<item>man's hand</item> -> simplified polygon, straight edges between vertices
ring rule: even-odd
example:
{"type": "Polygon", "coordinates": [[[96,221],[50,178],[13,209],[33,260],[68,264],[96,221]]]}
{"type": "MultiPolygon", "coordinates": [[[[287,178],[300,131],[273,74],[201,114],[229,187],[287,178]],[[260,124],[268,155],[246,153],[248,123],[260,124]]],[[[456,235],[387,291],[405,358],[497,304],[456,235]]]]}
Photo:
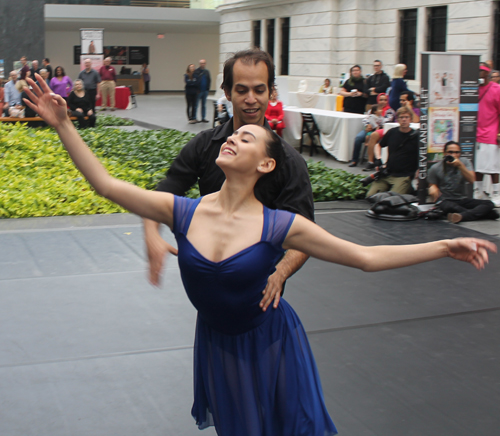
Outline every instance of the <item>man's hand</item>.
{"type": "Polygon", "coordinates": [[[276,271],[268,279],[266,287],[262,293],[263,297],[260,303],[260,306],[264,312],[274,300],[273,307],[275,310],[278,306],[285,281],[297,271],[298,271],[307,260],[308,256],[301,252],[294,250],[288,250],[285,255],[276,267],[276,271]]]}
{"type": "Polygon", "coordinates": [[[166,242],[158,232],[156,237],[150,235],[146,239],[146,245],[149,264],[149,280],[152,285],[159,286],[161,276],[164,266],[165,258],[168,252],[177,256],[178,250],[166,242]]]}

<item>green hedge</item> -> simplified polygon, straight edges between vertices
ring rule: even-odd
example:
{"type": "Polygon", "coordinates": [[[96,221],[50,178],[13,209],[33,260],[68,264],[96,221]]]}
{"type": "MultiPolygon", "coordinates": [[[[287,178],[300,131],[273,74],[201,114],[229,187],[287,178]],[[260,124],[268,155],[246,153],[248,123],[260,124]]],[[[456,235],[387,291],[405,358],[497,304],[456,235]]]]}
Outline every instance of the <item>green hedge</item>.
{"type": "MultiPolygon", "coordinates": [[[[51,129],[32,129],[19,124],[13,125],[0,122],[0,217],[7,218],[112,213],[125,212],[122,208],[97,195],[71,162],[56,133],[51,129]]],[[[147,189],[153,189],[169,167],[182,148],[195,135],[174,130],[149,130],[128,132],[123,130],[110,128],[94,128],[80,131],[82,137],[112,175],[147,189]]],[[[360,177],[344,171],[326,168],[322,162],[317,163],[307,162],[315,201],[362,198],[366,191],[359,182],[360,177]]],[[[199,194],[198,187],[194,187],[188,195],[196,198],[199,194]]]]}

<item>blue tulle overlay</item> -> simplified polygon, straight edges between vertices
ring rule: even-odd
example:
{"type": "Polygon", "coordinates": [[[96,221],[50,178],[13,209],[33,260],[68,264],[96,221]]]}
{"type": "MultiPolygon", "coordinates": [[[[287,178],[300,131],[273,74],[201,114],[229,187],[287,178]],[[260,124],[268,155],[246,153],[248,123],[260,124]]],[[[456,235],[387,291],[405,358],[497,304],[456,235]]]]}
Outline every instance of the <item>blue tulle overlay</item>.
{"type": "Polygon", "coordinates": [[[174,211],[174,231],[179,247],[179,264],[184,285],[189,298],[198,311],[194,352],[194,401],[192,413],[200,429],[214,425],[219,436],[330,436],[338,433],[325,407],[321,385],[314,359],[303,327],[297,315],[285,300],[281,299],[278,308],[262,312],[259,303],[268,278],[283,252],[281,246],[295,216],[288,212],[271,210],[264,207],[264,223],[261,241],[221,262],[212,262],[201,255],[186,237],[190,222],[199,201],[176,197],[174,211]]]}

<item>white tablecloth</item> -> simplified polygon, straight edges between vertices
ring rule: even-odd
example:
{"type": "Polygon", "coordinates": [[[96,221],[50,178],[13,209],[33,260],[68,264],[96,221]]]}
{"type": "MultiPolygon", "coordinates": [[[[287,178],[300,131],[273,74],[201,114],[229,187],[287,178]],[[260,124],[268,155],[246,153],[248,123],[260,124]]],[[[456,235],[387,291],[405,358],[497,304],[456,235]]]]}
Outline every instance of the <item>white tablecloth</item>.
{"type": "Polygon", "coordinates": [[[286,127],[283,131],[284,138],[291,146],[298,147],[300,144],[302,124],[301,112],[305,113],[309,113],[313,115],[320,131],[321,146],[339,161],[350,161],[355,137],[363,128],[362,120],[364,115],[324,110],[312,108],[296,108],[288,107],[284,109],[284,116],[286,127]]]}
{"type": "Polygon", "coordinates": [[[316,108],[326,110],[336,111],[337,105],[337,95],[333,94],[322,94],[310,92],[288,92],[288,105],[297,107],[302,108],[316,108]]]}

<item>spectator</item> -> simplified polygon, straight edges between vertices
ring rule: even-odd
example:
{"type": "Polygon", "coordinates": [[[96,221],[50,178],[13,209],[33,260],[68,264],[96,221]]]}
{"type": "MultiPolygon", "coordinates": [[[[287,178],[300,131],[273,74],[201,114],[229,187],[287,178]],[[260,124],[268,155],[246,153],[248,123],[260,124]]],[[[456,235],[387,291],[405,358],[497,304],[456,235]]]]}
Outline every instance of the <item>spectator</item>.
{"type": "Polygon", "coordinates": [[[415,102],[414,93],[411,91],[403,91],[400,95],[400,103],[401,107],[405,106],[411,109],[413,113],[412,119],[412,123],[419,123],[420,121],[420,109],[414,106],[415,102]]]}
{"type": "Polygon", "coordinates": [[[41,68],[39,73],[43,80],[50,86],[49,74],[47,69],[43,68],[41,68]]]}
{"type": "Polygon", "coordinates": [[[404,91],[410,91],[407,87],[404,77],[406,75],[407,69],[406,64],[398,64],[395,66],[393,79],[391,83],[391,90],[389,96],[389,103],[392,109],[397,110],[400,106],[399,97],[400,99],[400,94],[404,91]]]}
{"type": "Polygon", "coordinates": [[[487,200],[471,199],[467,198],[465,191],[465,184],[475,182],[475,174],[471,163],[468,159],[461,157],[461,147],[456,141],[448,141],[444,147],[444,159],[431,167],[428,174],[429,190],[429,194],[434,202],[438,202],[440,207],[447,216],[449,221],[455,223],[463,221],[472,221],[486,218],[491,219],[496,219],[499,217],[498,213],[494,210],[495,206],[491,201],[487,200]]]}
{"type": "Polygon", "coordinates": [[[30,72],[30,68],[28,64],[27,65],[27,60],[26,56],[22,56],[20,59],[22,66],[19,73],[19,78],[22,80],[26,80],[26,77],[29,72],[30,72]]]}
{"type": "Polygon", "coordinates": [[[144,83],[144,94],[149,94],[150,90],[149,85],[150,87],[150,80],[151,80],[149,68],[147,63],[143,63],[141,71],[141,76],[144,83]]]}
{"type": "Polygon", "coordinates": [[[111,64],[111,58],[107,56],[104,60],[104,65],[100,67],[99,74],[101,80],[99,88],[102,99],[101,100],[101,110],[103,111],[107,110],[108,96],[110,101],[110,107],[111,111],[115,111],[115,99],[116,77],[116,72],[115,68],[111,64]]]}
{"type": "Polygon", "coordinates": [[[51,64],[50,66],[50,62],[49,58],[44,58],[42,61],[43,68],[47,70],[48,72],[48,76],[49,84],[53,76],[53,72],[51,64]]]}
{"type": "Polygon", "coordinates": [[[367,116],[363,120],[364,127],[357,135],[355,139],[353,153],[351,163],[347,166],[352,167],[356,167],[359,161],[360,153],[367,136],[371,135],[374,132],[379,129],[382,129],[385,121],[383,115],[383,104],[376,104],[368,111],[367,116]]]}
{"type": "Polygon", "coordinates": [[[85,59],[84,64],[86,68],[79,73],[78,78],[83,81],[83,86],[86,94],[90,101],[92,110],[95,114],[95,108],[96,100],[99,84],[101,81],[99,74],[96,70],[92,69],[92,63],[91,59],[85,59]]]}
{"type": "Polygon", "coordinates": [[[185,87],[185,94],[187,106],[187,111],[188,121],[190,124],[194,124],[197,122],[196,117],[196,103],[198,91],[198,87],[197,78],[194,73],[195,73],[195,64],[189,64],[186,71],[184,75],[185,87]]]}
{"type": "Polygon", "coordinates": [[[339,93],[344,97],[344,112],[363,114],[365,111],[366,97],[364,93],[364,80],[361,73],[361,68],[358,64],[350,68],[350,77],[344,84],[339,93]]]}
{"type": "Polygon", "coordinates": [[[382,66],[382,62],[379,60],[375,60],[373,64],[374,73],[367,78],[365,84],[365,88],[364,93],[368,96],[367,105],[370,106],[377,104],[377,97],[382,93],[386,92],[390,85],[390,79],[388,75],[383,71],[382,66]]]}
{"type": "Polygon", "coordinates": [[[17,90],[16,85],[18,75],[17,71],[11,71],[9,75],[10,79],[6,84],[4,88],[4,102],[3,111],[5,116],[9,116],[9,108],[14,107],[21,108],[21,93],[17,90]]]}
{"type": "Polygon", "coordinates": [[[479,92],[479,106],[477,120],[475,165],[476,179],[474,190],[476,199],[487,199],[488,195],[484,192],[483,185],[483,174],[490,174],[492,181],[493,195],[491,199],[496,207],[500,207],[500,185],[499,181],[500,167],[500,148],[498,145],[499,136],[500,100],[500,85],[489,80],[490,68],[482,63],[479,68],[479,77],[480,81],[479,92]]]}
{"type": "Polygon", "coordinates": [[[30,70],[30,76],[33,80],[37,80],[35,78],[35,73],[38,74],[39,74],[40,71],[39,64],[38,60],[33,60],[32,62],[32,66],[30,70]]]}
{"type": "Polygon", "coordinates": [[[500,84],[500,71],[498,70],[492,70],[490,74],[490,80],[495,83],[500,84]]]}
{"type": "Polygon", "coordinates": [[[381,158],[381,147],[388,147],[388,158],[380,178],[372,183],[370,189],[367,194],[367,198],[378,192],[391,191],[402,194],[406,194],[412,191],[411,182],[418,168],[419,158],[419,132],[413,130],[410,126],[412,113],[409,108],[403,107],[397,110],[397,119],[400,126],[389,130],[384,136],[381,142],[375,148],[376,166],[382,169],[380,158],[381,158]]]}
{"type": "Polygon", "coordinates": [[[73,89],[68,98],[68,105],[71,115],[78,118],[79,128],[95,127],[96,117],[92,108],[92,104],[88,95],[85,89],[83,80],[77,79],[74,83],[73,89]],[[87,120],[84,118],[87,117],[87,120]]]}
{"type": "Polygon", "coordinates": [[[277,100],[278,94],[277,90],[278,89],[274,88],[271,93],[270,98],[267,109],[266,108],[265,116],[271,128],[276,131],[279,136],[282,137],[282,132],[285,127],[283,106],[282,102],[277,100]]]}
{"type": "Polygon", "coordinates": [[[201,100],[201,122],[207,123],[209,122],[206,118],[206,102],[211,83],[210,71],[206,67],[206,60],[202,58],[199,62],[199,68],[195,70],[194,75],[196,77],[198,86],[198,93],[196,106],[195,111],[195,117],[196,119],[197,108],[201,100]]]}
{"type": "Polygon", "coordinates": [[[333,92],[333,86],[332,88],[330,79],[326,78],[324,82],[319,89],[318,93],[319,92],[321,94],[332,94],[333,92]]]}
{"type": "Polygon", "coordinates": [[[50,83],[50,87],[54,93],[62,96],[66,100],[73,86],[73,83],[70,77],[65,74],[65,69],[61,66],[57,66],[55,69],[55,74],[50,83]]]}

